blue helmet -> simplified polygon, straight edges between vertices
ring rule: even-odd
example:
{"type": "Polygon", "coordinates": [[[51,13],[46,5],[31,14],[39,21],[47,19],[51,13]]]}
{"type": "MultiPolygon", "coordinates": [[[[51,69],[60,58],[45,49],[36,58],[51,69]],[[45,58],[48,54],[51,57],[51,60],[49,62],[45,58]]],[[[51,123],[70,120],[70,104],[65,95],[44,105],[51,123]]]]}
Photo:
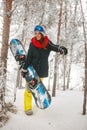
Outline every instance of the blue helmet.
{"type": "Polygon", "coordinates": [[[34,31],[37,31],[43,34],[45,33],[44,28],[40,25],[36,25],[34,29],[34,31]]]}

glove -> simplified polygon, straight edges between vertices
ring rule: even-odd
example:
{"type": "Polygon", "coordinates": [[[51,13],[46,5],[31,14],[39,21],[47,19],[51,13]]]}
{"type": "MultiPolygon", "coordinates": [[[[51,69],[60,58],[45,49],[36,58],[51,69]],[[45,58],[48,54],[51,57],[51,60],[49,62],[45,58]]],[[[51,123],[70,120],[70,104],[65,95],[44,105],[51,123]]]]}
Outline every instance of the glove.
{"type": "Polygon", "coordinates": [[[28,70],[26,69],[21,69],[21,74],[24,79],[25,76],[28,72],[28,70]]]}
{"type": "Polygon", "coordinates": [[[68,51],[67,48],[63,47],[65,46],[60,46],[58,50],[60,53],[61,54],[67,55],[68,51]]]}

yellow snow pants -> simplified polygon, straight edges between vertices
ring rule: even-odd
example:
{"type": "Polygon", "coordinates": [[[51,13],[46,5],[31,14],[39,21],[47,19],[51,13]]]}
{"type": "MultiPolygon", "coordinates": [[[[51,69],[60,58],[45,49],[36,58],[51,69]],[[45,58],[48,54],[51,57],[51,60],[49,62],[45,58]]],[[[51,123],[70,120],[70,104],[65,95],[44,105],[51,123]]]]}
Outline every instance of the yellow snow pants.
{"type": "MultiPolygon", "coordinates": [[[[24,94],[24,111],[27,111],[32,109],[32,94],[29,90],[25,89],[24,94]]],[[[42,82],[43,79],[44,78],[40,78],[42,82]]]]}

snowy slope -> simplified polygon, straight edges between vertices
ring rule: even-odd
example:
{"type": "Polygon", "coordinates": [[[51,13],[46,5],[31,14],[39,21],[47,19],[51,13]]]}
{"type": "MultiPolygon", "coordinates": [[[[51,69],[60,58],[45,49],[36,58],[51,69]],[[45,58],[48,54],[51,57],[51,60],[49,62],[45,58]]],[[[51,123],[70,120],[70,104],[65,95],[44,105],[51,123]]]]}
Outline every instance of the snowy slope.
{"type": "Polygon", "coordinates": [[[10,119],[5,126],[0,129],[1,130],[87,130],[87,115],[83,116],[82,113],[83,92],[79,91],[57,91],[56,97],[52,98],[52,102],[49,108],[45,110],[41,110],[37,108],[33,100],[33,110],[34,114],[31,116],[27,116],[23,111],[23,91],[25,90],[21,89],[23,90],[17,90],[17,98],[15,104],[18,110],[17,114],[7,113],[10,115],[10,119]]]}

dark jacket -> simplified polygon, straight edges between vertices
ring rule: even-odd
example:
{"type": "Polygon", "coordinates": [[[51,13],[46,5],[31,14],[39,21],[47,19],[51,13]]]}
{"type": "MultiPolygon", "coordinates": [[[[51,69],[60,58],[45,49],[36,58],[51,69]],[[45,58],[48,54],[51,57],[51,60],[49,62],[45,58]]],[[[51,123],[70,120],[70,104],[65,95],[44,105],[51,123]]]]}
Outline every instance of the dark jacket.
{"type": "Polygon", "coordinates": [[[30,45],[26,59],[26,60],[25,64],[24,69],[28,69],[26,68],[30,65],[34,65],[33,66],[38,74],[40,78],[41,77],[47,77],[48,75],[48,58],[51,50],[52,51],[58,52],[58,45],[54,45],[50,40],[48,40],[48,44],[47,44],[46,48],[44,48],[36,47],[31,41],[30,45]]]}

